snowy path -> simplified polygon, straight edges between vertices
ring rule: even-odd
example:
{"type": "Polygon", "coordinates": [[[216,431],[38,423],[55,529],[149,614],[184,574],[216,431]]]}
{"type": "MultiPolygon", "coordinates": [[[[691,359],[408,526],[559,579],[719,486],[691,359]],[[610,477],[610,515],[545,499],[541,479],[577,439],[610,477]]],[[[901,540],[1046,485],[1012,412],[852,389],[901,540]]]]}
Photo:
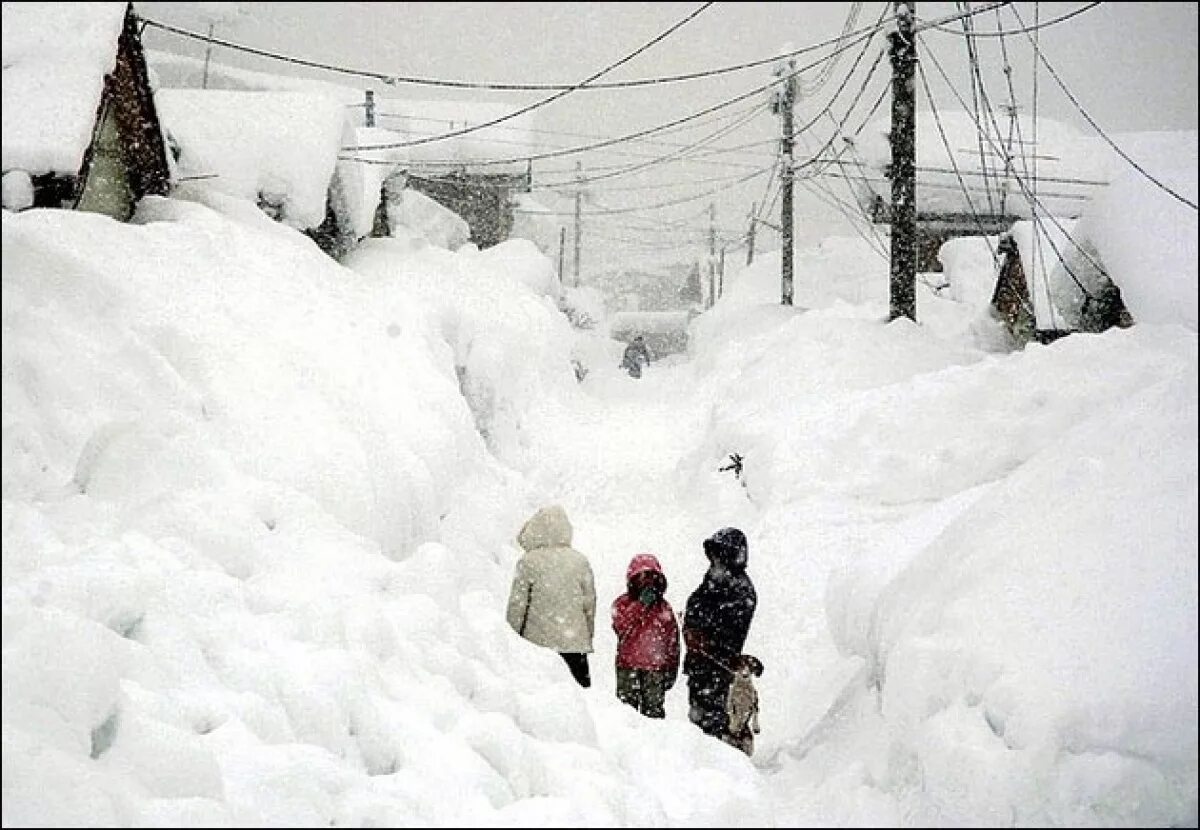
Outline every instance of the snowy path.
{"type": "MultiPolygon", "coordinates": [[[[757,798],[770,802],[766,812],[788,826],[867,823],[896,814],[893,799],[874,786],[861,760],[870,753],[871,731],[857,728],[877,720],[860,661],[839,655],[827,631],[823,592],[826,573],[849,548],[867,546],[896,528],[904,513],[835,499],[814,501],[783,527],[768,526],[726,473],[704,482],[694,482],[695,453],[705,440],[711,399],[699,388],[691,364],[679,358],[655,364],[639,382],[615,372],[590,377],[584,388],[588,406],[542,429],[537,445],[538,469],[531,475],[536,487],[564,503],[575,527],[575,546],[591,559],[597,584],[597,631],[592,665],[593,691],[613,696],[615,639],[608,626],[608,605],[622,591],[625,566],[633,554],[650,551],[660,558],[669,579],[668,598],[678,615],[706,569],[700,542],[722,525],[742,525],[754,540],[749,569],[759,591],[759,607],[746,649],[763,657],[769,671],[758,683],[763,699],[763,728],[752,763],[763,773],[757,798]],[[847,787],[862,806],[844,802],[847,787]]],[[[686,678],[667,697],[667,720],[687,723],[686,678]]]]}
{"type": "MultiPolygon", "coordinates": [[[[698,499],[684,462],[703,440],[709,402],[697,389],[691,366],[683,361],[668,361],[654,365],[640,382],[615,373],[591,379],[585,387],[592,405],[542,436],[541,463],[534,477],[538,486],[557,494],[567,508],[576,529],[575,546],[589,556],[596,574],[598,611],[596,651],[592,658],[593,688],[604,694],[614,694],[612,664],[616,642],[607,624],[608,605],[623,589],[624,568],[632,555],[645,551],[658,555],[669,578],[668,598],[679,615],[707,565],[699,544],[718,527],[753,521],[753,508],[733,502],[728,513],[698,499]]],[[[821,823],[808,801],[819,780],[804,782],[795,774],[771,775],[788,769],[780,749],[801,745],[815,725],[826,724],[829,709],[858,677],[858,665],[835,654],[824,629],[822,604],[813,597],[801,604],[787,587],[769,584],[768,551],[752,551],[750,572],[759,587],[760,607],[747,649],[760,649],[772,672],[759,682],[764,698],[764,730],[753,763],[768,775],[761,782],[778,808],[771,813],[792,816],[797,821],[821,823]]],[[[687,722],[686,681],[683,677],[667,698],[667,719],[687,722]]],[[[829,532],[824,523],[814,520],[813,535],[829,532]]]]}
{"type": "MultiPolygon", "coordinates": [[[[699,441],[703,413],[700,402],[690,394],[691,372],[686,363],[654,365],[640,382],[617,372],[590,378],[585,388],[590,406],[541,437],[546,444],[538,450],[542,463],[534,477],[538,486],[556,495],[567,509],[575,528],[575,546],[590,557],[596,577],[598,613],[593,678],[597,687],[612,694],[615,639],[608,625],[608,608],[613,599],[624,590],[624,572],[630,558],[639,552],[653,552],[661,561],[669,579],[668,598],[680,615],[688,594],[700,580],[706,565],[699,543],[717,527],[683,501],[678,463],[699,441]]],[[[681,683],[668,698],[669,717],[686,717],[686,694],[681,683]]]]}

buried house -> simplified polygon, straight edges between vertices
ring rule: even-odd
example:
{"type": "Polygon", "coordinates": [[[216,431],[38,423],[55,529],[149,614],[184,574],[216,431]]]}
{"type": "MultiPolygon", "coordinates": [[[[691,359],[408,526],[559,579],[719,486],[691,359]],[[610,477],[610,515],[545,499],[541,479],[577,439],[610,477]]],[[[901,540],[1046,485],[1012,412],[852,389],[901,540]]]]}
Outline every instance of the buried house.
{"type": "MultiPolygon", "coordinates": [[[[206,192],[216,192],[254,204],[269,217],[309,236],[326,254],[338,259],[371,233],[384,182],[400,166],[396,154],[375,153],[370,165],[339,160],[340,148],[349,141],[362,140],[362,129],[351,126],[344,103],[322,93],[282,90],[206,89],[163,89],[160,96],[163,119],[179,146],[180,194],[203,199],[206,192]]],[[[369,137],[378,142],[395,135],[379,129],[369,137]]]]}
{"type": "Polygon", "coordinates": [[[31,207],[67,208],[102,213],[124,222],[131,216],[138,201],[146,195],[166,195],[172,183],[172,162],[160,123],[132,3],[5,3],[3,18],[3,135],[0,162],[3,172],[3,208],[19,211],[31,207]]]}
{"type": "Polygon", "coordinates": [[[1050,214],[1015,223],[997,244],[999,268],[991,305],[1017,343],[1049,342],[1071,332],[1101,332],[1113,327],[1127,327],[1139,322],[1181,325],[1194,331],[1197,327],[1197,214],[1194,207],[1197,191],[1197,132],[1184,131],[1116,135],[1116,140],[1130,158],[1139,159],[1139,169],[1113,156],[1113,148],[1080,142],[1074,154],[1077,160],[1093,153],[1092,165],[1112,182],[1087,201],[1076,220],[1050,214]]]}

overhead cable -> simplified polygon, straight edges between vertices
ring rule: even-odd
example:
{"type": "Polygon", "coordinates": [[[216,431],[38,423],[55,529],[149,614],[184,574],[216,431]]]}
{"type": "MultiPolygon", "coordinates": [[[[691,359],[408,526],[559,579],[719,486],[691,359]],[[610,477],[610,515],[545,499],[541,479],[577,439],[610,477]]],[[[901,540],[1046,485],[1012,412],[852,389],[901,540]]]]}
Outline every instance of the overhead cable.
{"type": "MultiPolygon", "coordinates": [[[[1026,33],[1038,58],[1046,68],[1067,97],[1092,127],[1117,154],[1149,181],[1176,199],[1196,211],[1197,203],[1190,200],[1156,178],[1119,147],[1087,112],[1050,63],[1034,38],[1026,33]]],[[[1011,9],[1024,27],[1024,22],[1016,8],[1011,9]]]]}

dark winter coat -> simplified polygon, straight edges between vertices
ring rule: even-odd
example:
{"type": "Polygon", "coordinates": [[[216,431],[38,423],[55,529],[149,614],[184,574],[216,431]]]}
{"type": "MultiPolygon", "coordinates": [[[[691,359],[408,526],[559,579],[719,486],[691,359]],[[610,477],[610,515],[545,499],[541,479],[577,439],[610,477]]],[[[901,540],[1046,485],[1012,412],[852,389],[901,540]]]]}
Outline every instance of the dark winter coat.
{"type": "Polygon", "coordinates": [[[626,579],[627,591],[616,598],[612,604],[612,624],[618,640],[616,663],[617,669],[635,669],[666,672],[673,679],[678,672],[680,652],[680,632],[673,610],[665,598],[667,580],[656,557],[649,554],[639,554],[632,559],[627,569],[626,579]],[[656,587],[658,599],[647,607],[639,598],[640,591],[648,585],[656,587]]]}
{"type": "Polygon", "coordinates": [[[642,367],[650,365],[651,359],[649,351],[643,340],[636,339],[628,344],[624,352],[621,367],[625,369],[634,377],[640,377],[642,367]]]}
{"type": "Polygon", "coordinates": [[[729,668],[740,653],[746,640],[757,603],[756,591],[746,571],[748,548],[744,534],[736,528],[724,528],[705,541],[704,548],[711,564],[700,585],[688,599],[685,612],[683,635],[687,650],[683,671],[689,675],[714,675],[727,680],[731,673],[729,668]]]}

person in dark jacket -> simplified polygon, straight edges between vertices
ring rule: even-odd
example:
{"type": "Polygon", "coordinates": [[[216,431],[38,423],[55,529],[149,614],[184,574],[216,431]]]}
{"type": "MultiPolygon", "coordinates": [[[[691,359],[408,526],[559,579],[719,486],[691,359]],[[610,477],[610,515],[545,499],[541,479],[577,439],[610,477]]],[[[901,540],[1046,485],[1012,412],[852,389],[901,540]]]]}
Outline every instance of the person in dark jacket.
{"type": "Polygon", "coordinates": [[[637,335],[626,347],[620,367],[624,369],[634,378],[640,378],[643,366],[648,366],[651,361],[649,350],[642,335],[637,335]]]}
{"type": "Polygon", "coordinates": [[[612,604],[612,624],[618,640],[616,659],[616,692],[619,699],[650,718],[665,718],[665,694],[674,684],[678,674],[680,651],[680,633],[673,609],[665,598],[667,580],[655,555],[643,553],[633,557],[626,572],[626,592],[617,597],[612,604]]]}
{"type": "Polygon", "coordinates": [[[683,637],[687,651],[682,671],[688,676],[689,719],[709,735],[720,738],[728,733],[726,701],[733,674],[733,666],[745,643],[757,604],[756,591],[747,573],[748,547],[745,535],[738,528],[726,527],[713,534],[702,544],[710,565],[701,583],[687,601],[684,620],[683,637]]]}

